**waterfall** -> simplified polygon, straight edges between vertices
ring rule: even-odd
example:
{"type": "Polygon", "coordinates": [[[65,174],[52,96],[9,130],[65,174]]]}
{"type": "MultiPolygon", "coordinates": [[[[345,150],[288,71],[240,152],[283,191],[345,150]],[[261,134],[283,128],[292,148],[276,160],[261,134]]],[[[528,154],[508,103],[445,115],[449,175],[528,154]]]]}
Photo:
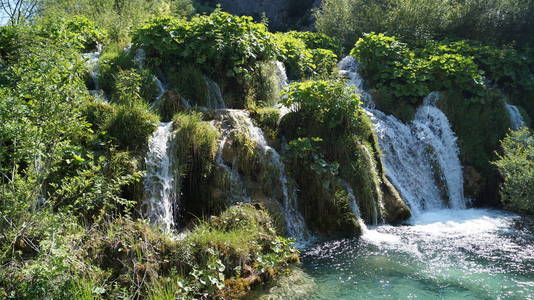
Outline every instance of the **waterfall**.
{"type": "Polygon", "coordinates": [[[357,202],[357,199],[352,189],[348,183],[344,181],[342,181],[344,187],[346,192],[347,192],[349,203],[350,208],[354,215],[357,219],[362,231],[363,232],[367,231],[367,227],[361,217],[361,214],[360,209],[357,202]]]}
{"type": "Polygon", "coordinates": [[[342,74],[349,78],[349,84],[353,85],[357,91],[363,95],[365,108],[373,124],[378,137],[380,146],[384,154],[382,162],[385,167],[387,176],[411,208],[414,215],[426,210],[433,210],[447,207],[460,209],[465,207],[465,200],[463,194],[463,175],[462,168],[459,158],[459,149],[456,143],[456,138],[446,116],[435,105],[440,97],[439,93],[432,93],[425,98],[422,106],[418,108],[414,120],[409,124],[405,124],[391,115],[387,115],[374,108],[371,96],[363,91],[363,81],[357,72],[359,65],[352,57],[346,57],[339,64],[342,74]]]}
{"type": "Polygon", "coordinates": [[[97,49],[95,52],[87,53],[82,54],[83,58],[86,59],[86,64],[89,70],[89,76],[90,76],[94,86],[94,89],[90,90],[90,94],[94,96],[99,100],[107,104],[107,98],[101,89],[99,80],[100,74],[98,67],[99,66],[100,58],[102,50],[102,45],[97,45],[97,49]]]}
{"type": "Polygon", "coordinates": [[[222,109],[226,108],[222,92],[219,86],[216,82],[212,80],[207,77],[203,77],[207,85],[208,89],[208,99],[207,108],[214,109],[222,109]]]}
{"type": "Polygon", "coordinates": [[[162,98],[167,91],[167,89],[161,80],[156,76],[154,76],[154,79],[157,86],[159,90],[159,94],[156,97],[156,101],[162,98]]]}
{"type": "Polygon", "coordinates": [[[517,106],[509,104],[505,105],[509,115],[511,121],[512,127],[513,130],[517,130],[521,128],[522,127],[526,126],[523,117],[520,112],[517,106]]]}
{"type": "Polygon", "coordinates": [[[176,193],[173,172],[171,147],[172,143],[172,139],[173,125],[171,121],[166,123],[161,123],[150,139],[148,152],[145,159],[147,170],[144,180],[145,194],[145,204],[147,207],[146,215],[152,222],[160,226],[169,233],[175,226],[175,222],[174,217],[177,213],[177,204],[178,196],[176,193]]]}
{"type": "Polygon", "coordinates": [[[283,212],[286,222],[287,230],[290,236],[302,241],[306,239],[309,235],[307,231],[304,219],[297,209],[297,197],[296,190],[289,182],[285,168],[280,156],[276,150],[269,146],[261,129],[254,125],[247,112],[242,110],[236,110],[228,109],[222,111],[229,120],[233,127],[223,131],[223,136],[219,148],[217,156],[217,164],[226,170],[229,174],[231,182],[231,191],[236,194],[232,196],[232,201],[250,201],[250,197],[247,195],[246,186],[237,169],[235,162],[230,166],[226,165],[222,157],[223,148],[232,130],[238,130],[240,134],[246,134],[247,138],[254,143],[255,150],[254,153],[259,156],[260,160],[265,163],[275,176],[276,186],[280,187],[282,199],[278,199],[282,204],[283,212]]]}

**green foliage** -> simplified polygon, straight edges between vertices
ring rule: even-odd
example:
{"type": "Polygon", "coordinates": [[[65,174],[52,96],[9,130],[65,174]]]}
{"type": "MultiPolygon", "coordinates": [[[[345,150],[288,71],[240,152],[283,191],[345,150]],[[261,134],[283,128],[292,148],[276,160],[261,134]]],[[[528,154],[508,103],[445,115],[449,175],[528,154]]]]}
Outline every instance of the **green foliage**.
{"type": "Polygon", "coordinates": [[[460,89],[470,101],[482,101],[486,92],[485,87],[483,73],[471,57],[453,53],[437,53],[430,51],[419,51],[418,55],[405,44],[392,37],[381,34],[370,33],[359,39],[351,53],[356,59],[362,63],[362,75],[369,80],[376,89],[380,90],[385,89],[394,96],[408,102],[417,104],[432,90],[443,90],[453,88],[460,89]]]}
{"type": "Polygon", "coordinates": [[[389,0],[377,1],[355,0],[324,0],[315,14],[317,30],[342,42],[346,48],[351,47],[357,39],[369,32],[380,32],[402,37],[409,40],[418,40],[441,39],[445,37],[459,39],[474,39],[486,42],[492,42],[505,43],[513,41],[517,41],[522,44],[527,44],[532,41],[532,27],[534,18],[534,6],[532,0],[519,1],[497,0],[481,1],[477,0],[455,1],[409,0],[389,0]]]}
{"type": "Polygon", "coordinates": [[[106,42],[106,33],[98,28],[95,23],[84,16],[73,16],[71,17],[51,20],[51,19],[44,20],[40,25],[42,31],[41,35],[56,41],[60,41],[65,44],[66,47],[74,47],[84,52],[88,52],[96,49],[96,44],[106,42]]]}
{"type": "Polygon", "coordinates": [[[522,212],[530,214],[534,214],[534,134],[528,129],[524,127],[522,129],[510,132],[502,141],[503,154],[498,154],[498,160],[494,162],[503,178],[504,182],[501,187],[501,200],[506,208],[518,212],[522,212]]]}
{"type": "Polygon", "coordinates": [[[131,0],[127,1],[113,0],[53,0],[45,0],[40,3],[42,9],[40,10],[42,18],[46,20],[52,20],[60,18],[66,15],[81,15],[85,16],[96,23],[98,27],[105,29],[109,34],[109,38],[113,44],[117,44],[124,48],[128,44],[130,31],[144,23],[148,19],[155,16],[168,16],[172,15],[181,16],[185,16],[189,15],[194,11],[190,0],[131,0]]]}
{"type": "Polygon", "coordinates": [[[282,104],[289,108],[292,108],[312,118],[317,122],[316,126],[320,127],[323,126],[330,130],[339,129],[338,134],[342,135],[346,133],[356,133],[365,131],[362,126],[361,119],[364,113],[361,109],[359,97],[348,87],[341,81],[336,81],[316,80],[318,81],[293,82],[283,94],[287,96],[282,100],[282,104]]]}
{"type": "Polygon", "coordinates": [[[157,127],[159,120],[158,116],[148,111],[147,105],[139,104],[134,104],[130,106],[120,105],[116,107],[116,111],[112,118],[109,120],[105,129],[114,142],[118,145],[119,149],[134,152],[132,153],[140,154],[147,148],[150,135],[154,132],[157,127]]]}
{"type": "Polygon", "coordinates": [[[258,63],[258,67],[247,79],[248,92],[246,101],[247,109],[252,109],[257,106],[261,107],[274,106],[278,103],[282,87],[277,69],[276,62],[272,61],[267,62],[262,62],[258,63]]]}
{"type": "Polygon", "coordinates": [[[274,56],[275,49],[271,36],[264,24],[254,23],[250,17],[238,17],[217,9],[209,15],[196,15],[188,21],[183,19],[165,18],[154,19],[137,30],[133,38],[134,48],[142,48],[146,50],[148,62],[157,67],[164,67],[181,63],[195,64],[203,73],[215,78],[232,77],[240,78],[253,69],[258,61],[268,60],[274,56]]]}
{"type": "Polygon", "coordinates": [[[286,65],[288,76],[290,78],[298,79],[331,74],[334,68],[337,64],[337,56],[332,50],[319,48],[311,48],[308,44],[312,46],[325,44],[325,46],[336,49],[330,44],[328,40],[318,40],[322,37],[317,37],[313,41],[311,36],[306,34],[297,34],[294,32],[287,33],[279,33],[275,34],[275,40],[280,52],[278,59],[286,65]]]}
{"type": "Polygon", "coordinates": [[[324,141],[320,138],[317,137],[313,138],[300,138],[290,141],[288,145],[288,159],[295,159],[304,163],[304,165],[319,176],[336,176],[338,173],[339,165],[336,161],[331,163],[326,161],[320,149],[319,144],[324,141]]]}
{"type": "Polygon", "coordinates": [[[331,51],[338,56],[342,54],[341,47],[337,42],[331,37],[322,33],[313,32],[305,31],[290,31],[285,34],[303,41],[308,49],[325,49],[331,51]]]}

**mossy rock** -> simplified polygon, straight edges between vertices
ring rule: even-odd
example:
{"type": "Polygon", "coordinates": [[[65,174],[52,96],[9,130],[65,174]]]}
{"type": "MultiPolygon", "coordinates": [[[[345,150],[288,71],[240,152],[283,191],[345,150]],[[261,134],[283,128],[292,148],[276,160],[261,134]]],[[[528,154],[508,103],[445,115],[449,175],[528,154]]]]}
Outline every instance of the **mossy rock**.
{"type": "Polygon", "coordinates": [[[411,217],[411,211],[404,201],[401,197],[399,193],[394,186],[390,183],[388,179],[384,176],[382,179],[382,183],[381,188],[383,192],[383,197],[385,212],[385,221],[390,224],[399,224],[403,222],[411,217]]]}

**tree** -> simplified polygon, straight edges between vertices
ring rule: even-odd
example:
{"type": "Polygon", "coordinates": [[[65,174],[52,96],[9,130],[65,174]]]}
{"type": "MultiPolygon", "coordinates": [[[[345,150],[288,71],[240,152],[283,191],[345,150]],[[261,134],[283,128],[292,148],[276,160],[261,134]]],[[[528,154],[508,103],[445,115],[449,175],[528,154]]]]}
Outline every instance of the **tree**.
{"type": "Polygon", "coordinates": [[[38,6],[38,0],[0,0],[0,8],[9,20],[7,21],[12,25],[17,25],[25,22],[29,19],[34,16],[37,10],[38,6]]]}

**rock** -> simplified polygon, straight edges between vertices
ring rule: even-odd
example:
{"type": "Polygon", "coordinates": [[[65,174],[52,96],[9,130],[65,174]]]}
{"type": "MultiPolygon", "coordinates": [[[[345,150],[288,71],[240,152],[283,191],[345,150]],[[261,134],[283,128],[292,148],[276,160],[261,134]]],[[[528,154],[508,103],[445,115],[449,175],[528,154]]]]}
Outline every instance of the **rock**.
{"type": "Polygon", "coordinates": [[[469,197],[478,198],[482,190],[484,182],[484,178],[474,167],[470,166],[464,166],[464,185],[465,195],[469,197]]]}
{"type": "Polygon", "coordinates": [[[382,188],[386,222],[392,224],[399,224],[411,217],[411,211],[404,201],[401,197],[399,193],[394,186],[390,183],[388,179],[384,176],[382,182],[381,188],[382,188]]]}

